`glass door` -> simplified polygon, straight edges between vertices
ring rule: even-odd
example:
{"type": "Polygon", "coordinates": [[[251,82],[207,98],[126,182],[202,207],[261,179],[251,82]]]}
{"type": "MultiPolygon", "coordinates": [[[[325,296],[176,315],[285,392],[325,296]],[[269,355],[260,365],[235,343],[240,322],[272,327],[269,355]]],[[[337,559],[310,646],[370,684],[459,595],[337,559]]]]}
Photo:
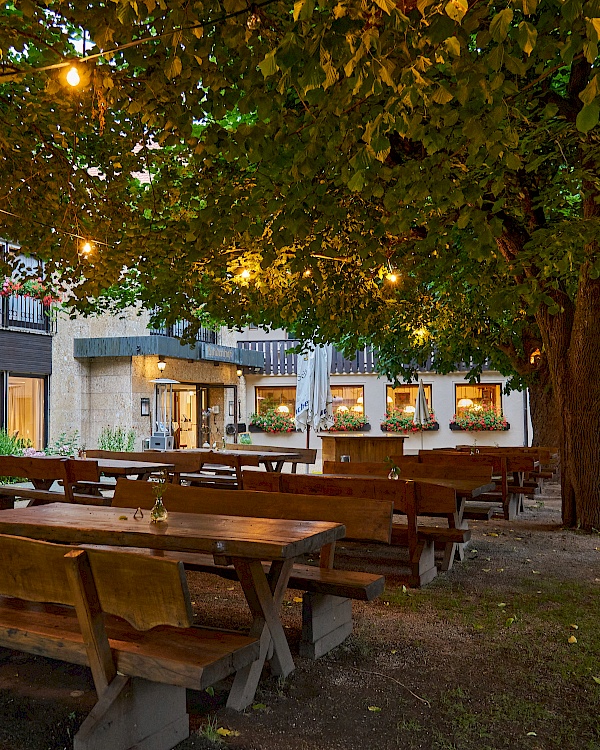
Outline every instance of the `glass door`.
{"type": "Polygon", "coordinates": [[[44,434],[44,378],[8,375],[8,413],[7,426],[9,434],[21,439],[27,444],[39,450],[43,450],[44,434]]]}
{"type": "Polygon", "coordinates": [[[184,449],[194,449],[199,447],[198,442],[198,427],[197,388],[195,384],[179,384],[174,387],[174,406],[173,427],[174,447],[184,449]]]}

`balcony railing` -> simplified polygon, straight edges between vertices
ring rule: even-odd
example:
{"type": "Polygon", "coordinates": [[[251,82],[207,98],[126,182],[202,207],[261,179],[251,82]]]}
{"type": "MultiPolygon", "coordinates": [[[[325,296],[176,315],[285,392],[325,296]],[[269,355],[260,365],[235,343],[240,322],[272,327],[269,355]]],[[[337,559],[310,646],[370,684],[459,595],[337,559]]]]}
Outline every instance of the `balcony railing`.
{"type": "MultiPolygon", "coordinates": [[[[239,342],[238,347],[262,352],[265,358],[264,375],[297,375],[297,355],[288,351],[300,343],[295,340],[277,340],[273,341],[239,342]]],[[[332,355],[331,374],[354,374],[375,373],[376,352],[370,347],[366,347],[355,353],[354,357],[350,359],[344,357],[341,353],[334,349],[332,355]]]]}
{"type": "Polygon", "coordinates": [[[50,309],[44,306],[40,300],[30,297],[14,295],[0,298],[0,327],[5,328],[20,328],[26,330],[32,330],[50,333],[54,332],[55,326],[50,313],[50,309]]]}
{"type": "MultiPolygon", "coordinates": [[[[175,324],[156,329],[150,329],[150,335],[163,336],[180,339],[184,336],[188,325],[187,321],[177,321],[175,324]]],[[[203,343],[220,344],[220,332],[210,329],[204,328],[200,328],[195,337],[195,342],[203,343]]]]}

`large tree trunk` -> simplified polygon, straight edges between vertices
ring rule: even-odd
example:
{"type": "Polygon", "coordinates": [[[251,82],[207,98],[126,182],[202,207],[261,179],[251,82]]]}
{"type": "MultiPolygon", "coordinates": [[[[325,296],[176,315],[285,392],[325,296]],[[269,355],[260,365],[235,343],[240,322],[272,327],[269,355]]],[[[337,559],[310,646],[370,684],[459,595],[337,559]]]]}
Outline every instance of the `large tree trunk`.
{"type": "Polygon", "coordinates": [[[529,384],[529,397],[530,413],[533,430],[533,435],[531,443],[533,446],[554,447],[559,447],[561,439],[561,425],[557,406],[551,382],[550,372],[546,361],[538,369],[534,377],[529,384]]]}
{"type": "Polygon", "coordinates": [[[557,406],[561,419],[561,476],[564,525],[591,530],[600,528],[600,324],[600,281],[589,277],[590,266],[585,263],[581,271],[577,296],[574,304],[564,297],[561,312],[551,316],[546,310],[541,310],[537,317],[545,344],[557,406]]]}

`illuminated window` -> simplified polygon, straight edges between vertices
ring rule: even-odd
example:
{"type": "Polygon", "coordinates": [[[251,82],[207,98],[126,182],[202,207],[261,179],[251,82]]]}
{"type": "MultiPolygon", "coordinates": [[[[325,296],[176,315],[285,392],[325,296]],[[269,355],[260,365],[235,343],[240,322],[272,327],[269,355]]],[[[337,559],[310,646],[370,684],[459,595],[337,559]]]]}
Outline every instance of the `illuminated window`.
{"type": "MultiPolygon", "coordinates": [[[[414,413],[419,386],[407,384],[395,387],[388,385],[386,389],[386,411],[392,409],[401,410],[407,413],[414,413]]],[[[431,397],[432,391],[432,386],[423,384],[428,408],[432,410],[432,401],[431,397]]]]}
{"type": "Polygon", "coordinates": [[[8,379],[8,416],[7,425],[9,434],[13,435],[25,441],[25,445],[30,445],[39,450],[43,449],[44,431],[44,378],[14,376],[10,375],[8,379]]]}
{"type": "Polygon", "coordinates": [[[255,392],[256,406],[255,410],[257,414],[264,414],[271,409],[277,410],[281,413],[294,417],[295,411],[296,390],[295,386],[282,386],[278,387],[257,387],[255,392]]]}
{"type": "Polygon", "coordinates": [[[331,386],[333,401],[333,413],[340,412],[350,411],[360,415],[364,414],[364,386],[331,386]]]}
{"type": "Polygon", "coordinates": [[[501,384],[487,384],[461,385],[456,385],[455,390],[455,406],[456,414],[459,415],[466,411],[493,410],[497,413],[501,413],[501,384]]]}

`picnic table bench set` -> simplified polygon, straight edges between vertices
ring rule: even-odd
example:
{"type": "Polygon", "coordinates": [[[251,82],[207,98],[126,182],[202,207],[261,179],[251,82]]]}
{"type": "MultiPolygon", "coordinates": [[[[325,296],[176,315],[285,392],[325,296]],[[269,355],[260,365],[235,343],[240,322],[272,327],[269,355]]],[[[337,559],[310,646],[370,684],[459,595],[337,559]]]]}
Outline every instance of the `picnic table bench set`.
{"type": "Polygon", "coordinates": [[[342,538],[360,550],[359,560],[367,560],[366,548],[408,549],[409,585],[425,585],[437,575],[435,548],[442,549],[441,570],[449,570],[470,538],[467,519],[480,516],[468,506],[474,502],[500,500],[505,517],[513,518],[521,508],[507,497],[521,498],[546,478],[539,466],[550,462],[551,452],[493,451],[472,456],[459,450],[422,451],[420,455],[391,457],[401,474],[399,481],[388,479],[389,463],[324,461],[322,476],[294,472],[298,462],[315,456],[274,451],[176,451],[124,454],[88,452],[88,459],[0,457],[0,476],[25,478],[32,486],[0,484],[0,645],[90,667],[99,700],[73,740],[75,750],[169,750],[190,734],[184,689],[204,689],[229,676],[232,680],[226,706],[240,711],[252,703],[266,661],[274,674],[286,677],[295,667],[279,613],[288,587],[302,592],[302,631],[299,654],[315,660],[343,642],[352,632],[352,600],[370,601],[383,594],[385,579],[380,573],[336,568],[336,543],[342,538]],[[239,583],[253,620],[247,634],[202,627],[194,622],[185,571],[216,575],[239,583]],[[162,481],[161,496],[169,514],[166,523],[150,523],[150,511],[156,499],[156,473],[162,481]],[[273,471],[293,456],[291,474],[273,471]],[[12,508],[16,498],[28,501],[28,507],[12,508]],[[117,478],[107,493],[105,476],[117,478]],[[318,564],[307,564],[306,556],[318,557],[318,564]]]}

